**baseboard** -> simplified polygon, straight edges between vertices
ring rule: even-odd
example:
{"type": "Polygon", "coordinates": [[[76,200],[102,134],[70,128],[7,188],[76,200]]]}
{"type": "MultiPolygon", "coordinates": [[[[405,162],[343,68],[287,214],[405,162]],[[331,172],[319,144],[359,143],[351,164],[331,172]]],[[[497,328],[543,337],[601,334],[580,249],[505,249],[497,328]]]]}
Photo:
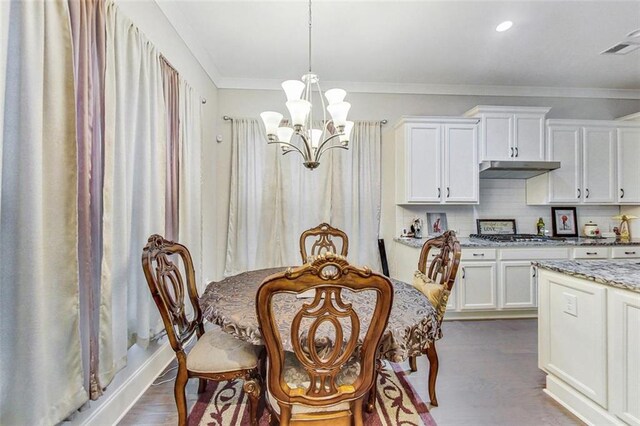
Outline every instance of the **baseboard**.
{"type": "Polygon", "coordinates": [[[622,422],[598,405],[559,379],[551,375],[547,375],[546,380],[546,387],[543,391],[585,423],[592,426],[609,425],[625,425],[622,422]]]}
{"type": "Polygon", "coordinates": [[[447,311],[444,317],[444,321],[453,320],[478,320],[501,319],[514,319],[537,318],[537,310],[495,310],[491,311],[473,311],[457,312],[447,311]]]}
{"type": "Polygon", "coordinates": [[[175,357],[174,352],[168,342],[165,342],[153,350],[145,350],[133,347],[128,356],[128,365],[118,373],[103,396],[96,401],[92,401],[90,408],[79,413],[72,421],[71,425],[115,425],[124,417],[129,410],[175,357]]]}

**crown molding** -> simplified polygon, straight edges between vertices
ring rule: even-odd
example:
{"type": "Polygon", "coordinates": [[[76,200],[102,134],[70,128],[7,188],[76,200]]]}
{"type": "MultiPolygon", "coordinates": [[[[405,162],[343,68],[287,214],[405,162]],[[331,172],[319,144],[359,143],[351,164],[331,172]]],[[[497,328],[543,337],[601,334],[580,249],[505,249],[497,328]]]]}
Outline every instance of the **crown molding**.
{"type": "MultiPolygon", "coordinates": [[[[503,96],[536,97],[585,98],[640,99],[640,90],[613,89],[599,88],[574,88],[523,86],[475,85],[453,85],[398,83],[382,83],[326,81],[321,80],[322,87],[329,87],[337,86],[353,93],[410,94],[447,95],[476,96],[503,96]]],[[[281,90],[280,84],[282,80],[266,79],[252,79],[222,78],[218,81],[217,88],[224,89],[277,90],[281,90]]]]}
{"type": "Polygon", "coordinates": [[[174,1],[163,1],[155,0],[155,3],[182,40],[186,47],[200,64],[215,86],[219,88],[218,83],[222,78],[215,63],[201,42],[201,41],[192,30],[188,19],[184,17],[180,8],[180,2],[174,1]]]}

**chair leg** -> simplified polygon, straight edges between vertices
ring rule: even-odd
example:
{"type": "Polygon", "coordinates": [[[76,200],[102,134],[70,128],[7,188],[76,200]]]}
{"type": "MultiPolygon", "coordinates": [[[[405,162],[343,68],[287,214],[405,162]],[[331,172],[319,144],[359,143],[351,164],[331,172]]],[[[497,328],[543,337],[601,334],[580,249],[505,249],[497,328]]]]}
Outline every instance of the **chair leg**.
{"type": "Polygon", "coordinates": [[[382,370],[383,364],[380,359],[376,359],[376,366],[374,370],[373,379],[373,384],[369,392],[368,398],[365,409],[368,413],[372,413],[375,409],[377,387],[377,383],[378,371],[382,370]]]}
{"type": "Polygon", "coordinates": [[[178,414],[178,426],[187,426],[187,405],[185,388],[188,380],[188,376],[186,368],[179,365],[178,370],[175,381],[174,390],[174,394],[176,402],[178,414]]]}
{"type": "Polygon", "coordinates": [[[198,394],[205,392],[207,386],[208,380],[206,379],[200,378],[199,381],[198,390],[198,394]]]}
{"type": "Polygon", "coordinates": [[[251,426],[258,426],[258,413],[259,399],[261,391],[261,386],[257,377],[246,376],[243,386],[244,392],[248,395],[249,399],[249,407],[251,426]]]}
{"type": "Polygon", "coordinates": [[[439,365],[437,351],[436,352],[435,342],[432,342],[427,351],[427,355],[429,362],[429,372],[428,387],[430,400],[432,405],[436,407],[438,406],[438,403],[435,389],[438,370],[439,365]]]}
{"type": "Polygon", "coordinates": [[[417,356],[413,355],[409,357],[409,361],[410,371],[412,372],[416,372],[417,370],[417,356]]]}
{"type": "Polygon", "coordinates": [[[353,425],[356,426],[363,426],[363,403],[362,399],[359,399],[352,402],[353,421],[353,425]]]}

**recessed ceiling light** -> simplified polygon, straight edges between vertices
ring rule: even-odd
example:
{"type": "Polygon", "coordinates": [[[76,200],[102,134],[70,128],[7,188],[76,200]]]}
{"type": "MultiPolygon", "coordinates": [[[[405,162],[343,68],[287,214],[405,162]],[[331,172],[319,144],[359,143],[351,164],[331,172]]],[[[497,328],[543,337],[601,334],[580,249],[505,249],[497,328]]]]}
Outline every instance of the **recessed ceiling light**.
{"type": "Polygon", "coordinates": [[[513,23],[514,22],[508,21],[504,21],[497,26],[496,29],[497,32],[502,32],[506,31],[512,27],[513,23]]]}

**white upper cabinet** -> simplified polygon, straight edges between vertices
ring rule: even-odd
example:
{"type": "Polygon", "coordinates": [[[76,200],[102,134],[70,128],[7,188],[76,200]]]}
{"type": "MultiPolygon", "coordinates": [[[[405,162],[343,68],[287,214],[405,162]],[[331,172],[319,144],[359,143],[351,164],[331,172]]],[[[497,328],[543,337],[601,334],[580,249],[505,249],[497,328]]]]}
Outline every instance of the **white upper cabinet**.
{"type": "Polygon", "coordinates": [[[618,178],[617,199],[620,204],[632,203],[640,203],[640,125],[636,128],[618,128],[617,133],[618,178]]]}
{"type": "Polygon", "coordinates": [[[595,204],[599,205],[616,204],[640,204],[640,126],[640,125],[610,121],[547,120],[547,146],[548,160],[561,162],[561,167],[553,171],[527,180],[527,204],[595,204]]]}
{"type": "Polygon", "coordinates": [[[550,108],[533,107],[478,106],[463,114],[468,117],[475,117],[480,119],[480,147],[479,160],[541,161],[545,160],[545,133],[544,128],[545,118],[550,108]]]}
{"type": "Polygon", "coordinates": [[[604,204],[616,202],[615,185],[616,177],[615,170],[616,154],[616,128],[590,127],[583,127],[583,167],[582,171],[583,175],[582,202],[593,204],[604,204]]]}
{"type": "Polygon", "coordinates": [[[477,119],[468,119],[413,117],[402,118],[395,128],[396,136],[396,204],[433,204],[448,203],[461,204],[478,202],[479,185],[478,178],[477,119]]]}

